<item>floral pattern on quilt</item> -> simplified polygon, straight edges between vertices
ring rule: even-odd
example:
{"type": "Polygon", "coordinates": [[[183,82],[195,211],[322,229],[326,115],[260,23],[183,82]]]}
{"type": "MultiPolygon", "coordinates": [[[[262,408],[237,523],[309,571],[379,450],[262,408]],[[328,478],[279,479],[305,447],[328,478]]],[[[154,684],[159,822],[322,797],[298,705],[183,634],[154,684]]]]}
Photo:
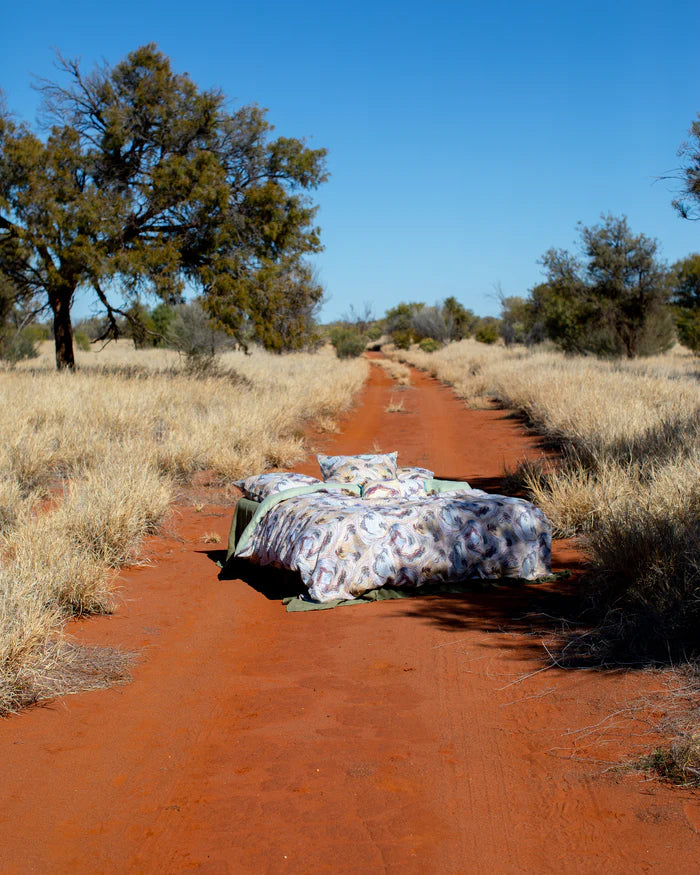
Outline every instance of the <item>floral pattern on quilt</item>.
{"type": "Polygon", "coordinates": [[[315,493],[282,500],[265,513],[238,555],[257,562],[298,570],[312,598],[321,602],[337,599],[350,599],[387,584],[397,587],[418,587],[427,582],[448,582],[472,577],[487,578],[512,577],[535,579],[550,573],[551,543],[551,523],[538,508],[525,500],[502,496],[465,493],[448,495],[441,494],[414,499],[366,500],[335,493],[315,493]]]}
{"type": "Polygon", "coordinates": [[[292,488],[320,483],[321,481],[314,477],[295,472],[269,472],[264,474],[254,475],[234,483],[239,487],[247,498],[261,502],[270,495],[285,491],[292,488]]]}
{"type": "Polygon", "coordinates": [[[317,455],[324,481],[328,481],[357,484],[361,486],[371,481],[396,479],[396,468],[397,452],[387,454],[364,454],[351,456],[343,455],[335,456],[317,455]]]}
{"type": "Polygon", "coordinates": [[[420,467],[398,466],[396,476],[397,479],[403,481],[417,480],[422,481],[433,479],[435,475],[433,471],[420,467]]]}
{"type": "Polygon", "coordinates": [[[362,497],[366,499],[380,499],[403,498],[405,499],[419,497],[426,494],[425,485],[425,480],[413,479],[402,480],[398,479],[367,483],[362,489],[362,497]]]}

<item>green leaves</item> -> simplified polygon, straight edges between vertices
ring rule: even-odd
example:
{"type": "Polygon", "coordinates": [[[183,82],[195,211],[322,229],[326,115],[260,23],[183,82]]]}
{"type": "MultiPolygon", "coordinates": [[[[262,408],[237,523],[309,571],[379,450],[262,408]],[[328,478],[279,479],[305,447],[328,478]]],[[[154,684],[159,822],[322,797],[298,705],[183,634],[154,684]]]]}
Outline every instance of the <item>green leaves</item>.
{"type": "Polygon", "coordinates": [[[580,258],[564,250],[549,250],[541,260],[547,274],[547,281],[531,291],[532,307],[547,336],[569,352],[591,352],[602,355],[626,355],[630,357],[664,350],[673,342],[673,328],[668,310],[665,306],[668,295],[667,270],[656,258],[657,241],[640,234],[633,235],[625,219],[607,215],[600,224],[589,228],[581,226],[580,258]]]}
{"type": "Polygon", "coordinates": [[[674,207],[683,218],[694,220],[700,219],[700,114],[692,124],[689,133],[689,138],[679,149],[679,156],[685,160],[685,164],[680,169],[680,178],[683,184],[682,192],[678,198],[674,199],[672,203],[674,207]]]}
{"type": "Polygon", "coordinates": [[[66,315],[77,287],[93,288],[113,325],[122,300],[107,298],[106,288],[176,299],[186,283],[195,285],[211,302],[212,314],[232,333],[253,327],[255,339],[274,349],[297,348],[310,325],[308,317],[321,294],[311,279],[302,257],[321,249],[320,232],[313,222],[316,210],[305,193],[325,182],[325,149],[309,150],[301,139],[284,138],[268,141],[271,128],[262,109],[253,105],[229,114],[219,91],[200,91],[187,74],[175,74],[167,57],[153,43],[136,49],[114,67],[103,66],[85,76],[76,62],[58,58],[68,84],[43,82],[44,112],[55,124],[44,141],[0,112],[0,268],[18,285],[29,284],[63,315],[60,335],[71,347],[57,351],[59,365],[72,362],[71,331],[66,315]]]}

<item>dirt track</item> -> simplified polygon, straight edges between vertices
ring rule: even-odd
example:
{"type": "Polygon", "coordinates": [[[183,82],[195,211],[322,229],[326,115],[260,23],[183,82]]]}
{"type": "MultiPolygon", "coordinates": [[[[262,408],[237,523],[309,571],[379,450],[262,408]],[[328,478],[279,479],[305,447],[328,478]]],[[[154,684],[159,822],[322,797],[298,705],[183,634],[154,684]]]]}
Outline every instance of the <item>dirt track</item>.
{"type": "MultiPolygon", "coordinates": [[[[67,698],[0,722],[0,872],[291,872],[502,873],[529,872],[697,872],[700,855],[700,808],[697,795],[607,771],[605,763],[648,745],[643,725],[615,712],[655,682],[638,674],[542,671],[540,639],[530,633],[529,611],[555,612],[562,597],[554,587],[531,586],[448,598],[419,598],[295,615],[242,581],[220,581],[202,533],[217,530],[225,542],[231,509],[183,507],[172,525],[174,536],[151,541],[156,566],[126,572],[120,612],[75,626],[78,639],[144,650],[131,685],[67,698]]],[[[371,380],[339,434],[317,440],[321,449],[346,452],[398,449],[400,463],[431,466],[441,478],[467,478],[475,485],[497,490],[503,464],[540,451],[514,420],[497,411],[468,411],[439,383],[416,373],[413,388],[399,391],[384,373],[373,367],[371,380]],[[403,400],[406,413],[385,413],[391,397],[403,400]]],[[[576,554],[563,544],[555,556],[559,568],[574,565],[576,554]]],[[[313,458],[299,469],[317,474],[313,458]]]]}

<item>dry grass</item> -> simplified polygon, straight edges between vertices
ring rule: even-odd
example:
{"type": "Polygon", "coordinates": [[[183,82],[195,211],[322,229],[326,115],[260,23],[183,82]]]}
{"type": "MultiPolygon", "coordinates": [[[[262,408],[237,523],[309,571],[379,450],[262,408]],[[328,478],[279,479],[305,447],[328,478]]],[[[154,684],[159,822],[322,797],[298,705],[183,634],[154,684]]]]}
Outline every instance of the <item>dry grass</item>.
{"type": "MultiPolygon", "coordinates": [[[[366,378],[368,366],[364,359],[339,361],[331,351],[277,357],[263,352],[224,354],[213,369],[192,373],[177,354],[160,350],[136,351],[124,344],[111,345],[102,352],[77,353],[79,369],[75,374],[56,374],[51,350],[21,367],[0,371],[3,412],[0,429],[0,714],[47,694],[46,690],[70,688],[80,674],[76,654],[62,642],[61,632],[66,616],[113,610],[115,569],[138,559],[141,540],[158,527],[172,502],[176,483],[201,470],[213,470],[222,481],[273,467],[291,467],[304,453],[302,430],[309,420],[332,429],[335,417],[347,408],[366,378]]],[[[111,661],[104,661],[103,677],[112,676],[111,661]]]]}
{"type": "Polygon", "coordinates": [[[403,398],[397,401],[392,398],[389,403],[385,409],[385,412],[390,413],[402,413],[406,412],[404,405],[403,398]]]}
{"type": "Polygon", "coordinates": [[[382,368],[388,375],[392,379],[397,382],[399,386],[407,387],[411,385],[411,373],[410,369],[399,361],[389,358],[385,359],[371,359],[369,360],[372,365],[382,368]]]}
{"type": "Polygon", "coordinates": [[[519,474],[534,499],[552,519],[559,534],[580,536],[591,563],[596,609],[605,616],[609,632],[616,623],[620,635],[639,657],[697,650],[696,624],[700,618],[700,579],[698,565],[698,519],[700,515],[700,361],[680,348],[666,356],[634,361],[602,361],[587,357],[565,356],[556,352],[486,346],[470,340],[457,343],[429,355],[418,350],[394,354],[448,382],[467,400],[492,398],[523,413],[535,429],[562,450],[561,464],[525,465],[519,474]]]}
{"type": "Polygon", "coordinates": [[[696,664],[675,669],[664,676],[664,689],[650,701],[644,701],[639,704],[645,710],[662,715],[653,728],[667,741],[641,760],[630,765],[654,773],[664,779],[681,786],[699,788],[700,782],[700,667],[696,664]]]}

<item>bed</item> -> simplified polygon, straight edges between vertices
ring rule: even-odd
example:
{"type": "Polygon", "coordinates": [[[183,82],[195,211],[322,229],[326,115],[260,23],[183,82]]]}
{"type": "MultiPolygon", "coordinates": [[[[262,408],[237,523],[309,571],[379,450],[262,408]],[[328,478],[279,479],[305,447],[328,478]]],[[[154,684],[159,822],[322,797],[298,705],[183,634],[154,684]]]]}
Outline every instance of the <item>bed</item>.
{"type": "Polygon", "coordinates": [[[415,589],[429,583],[462,581],[469,578],[521,578],[533,580],[550,574],[551,546],[551,523],[537,507],[523,499],[485,493],[465,483],[438,479],[423,468],[397,468],[395,454],[320,458],[324,481],[291,472],[275,472],[238,482],[245,494],[238,504],[231,529],[228,556],[299,572],[311,600],[319,602],[357,598],[371,590],[386,586],[415,589]],[[324,459],[350,460],[350,470],[324,465],[324,459]],[[368,459],[374,460],[369,471],[356,467],[368,459]],[[381,468],[375,460],[389,458],[393,463],[381,468]]]}

